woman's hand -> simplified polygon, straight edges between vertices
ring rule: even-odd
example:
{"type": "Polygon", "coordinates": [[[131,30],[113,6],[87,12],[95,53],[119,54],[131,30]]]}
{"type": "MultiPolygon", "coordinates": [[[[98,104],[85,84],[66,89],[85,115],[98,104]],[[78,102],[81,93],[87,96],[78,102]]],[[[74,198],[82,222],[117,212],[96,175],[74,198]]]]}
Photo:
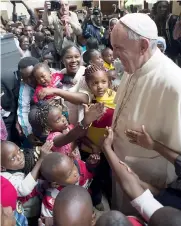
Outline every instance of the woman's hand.
{"type": "Polygon", "coordinates": [[[51,149],[53,146],[53,141],[46,141],[44,145],[41,147],[40,152],[41,150],[40,158],[42,159],[47,155],[51,153],[51,149]]]}
{"type": "Polygon", "coordinates": [[[88,105],[84,104],[83,103],[84,109],[84,117],[83,122],[86,128],[86,126],[88,126],[94,121],[98,119],[103,115],[104,111],[104,104],[102,103],[97,103],[95,104],[93,106],[93,104],[88,107],[88,105]]]}
{"type": "Polygon", "coordinates": [[[129,142],[135,144],[136,144],[142,147],[150,150],[154,150],[154,146],[155,144],[153,140],[150,135],[146,132],[145,127],[146,126],[142,125],[141,132],[136,131],[132,130],[129,130],[129,129],[125,131],[126,136],[130,139],[129,142]]]}
{"type": "Polygon", "coordinates": [[[112,149],[113,140],[113,136],[114,136],[112,128],[109,127],[109,129],[107,126],[106,130],[107,128],[107,134],[103,135],[105,136],[105,139],[103,143],[103,150],[110,149],[111,148],[112,149]]]}

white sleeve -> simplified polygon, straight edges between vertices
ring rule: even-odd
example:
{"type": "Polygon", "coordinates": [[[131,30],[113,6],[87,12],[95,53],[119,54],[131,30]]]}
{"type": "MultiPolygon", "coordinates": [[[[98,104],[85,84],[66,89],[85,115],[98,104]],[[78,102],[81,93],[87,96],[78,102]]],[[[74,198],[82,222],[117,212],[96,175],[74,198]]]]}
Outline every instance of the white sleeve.
{"type": "Polygon", "coordinates": [[[141,215],[144,219],[148,222],[151,217],[154,213],[155,211],[163,207],[159,202],[155,199],[150,191],[151,190],[146,190],[143,194],[132,201],[131,204],[141,215]]]}
{"type": "Polygon", "coordinates": [[[34,180],[30,172],[25,178],[23,173],[16,173],[12,174],[8,173],[4,172],[6,173],[2,173],[2,177],[3,176],[10,181],[17,191],[18,195],[18,197],[24,197],[30,194],[33,190],[37,184],[38,182],[34,180]]]}

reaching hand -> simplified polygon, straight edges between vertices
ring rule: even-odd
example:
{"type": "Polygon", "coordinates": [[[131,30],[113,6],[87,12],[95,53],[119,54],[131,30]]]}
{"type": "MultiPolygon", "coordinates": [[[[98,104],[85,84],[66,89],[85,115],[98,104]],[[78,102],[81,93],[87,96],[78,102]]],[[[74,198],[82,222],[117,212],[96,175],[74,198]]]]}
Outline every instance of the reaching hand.
{"type": "Polygon", "coordinates": [[[114,135],[112,129],[113,128],[108,127],[110,128],[107,127],[106,129],[108,130],[106,132],[108,133],[104,135],[105,139],[103,143],[103,149],[112,148],[113,141],[113,137],[114,135]]]}
{"type": "Polygon", "coordinates": [[[12,207],[8,206],[10,207],[4,207],[0,206],[1,216],[1,225],[4,226],[12,226],[16,225],[16,221],[13,213],[12,207]]]}
{"type": "Polygon", "coordinates": [[[146,132],[145,127],[146,126],[142,125],[142,131],[140,132],[132,130],[129,130],[125,131],[126,136],[130,139],[129,142],[135,144],[136,144],[147,149],[152,150],[154,149],[154,142],[150,135],[146,132]]]}
{"type": "Polygon", "coordinates": [[[89,108],[86,104],[82,105],[84,106],[84,124],[88,126],[89,125],[94,121],[100,118],[104,112],[104,104],[102,103],[97,103],[93,105],[90,105],[89,108]]]}
{"type": "Polygon", "coordinates": [[[47,155],[51,153],[51,149],[53,146],[53,141],[49,142],[51,141],[49,141],[45,142],[45,143],[41,148],[41,153],[40,157],[43,158],[47,155]]]}
{"type": "Polygon", "coordinates": [[[100,160],[100,155],[96,154],[91,154],[87,160],[87,163],[93,165],[98,164],[100,160]]]}

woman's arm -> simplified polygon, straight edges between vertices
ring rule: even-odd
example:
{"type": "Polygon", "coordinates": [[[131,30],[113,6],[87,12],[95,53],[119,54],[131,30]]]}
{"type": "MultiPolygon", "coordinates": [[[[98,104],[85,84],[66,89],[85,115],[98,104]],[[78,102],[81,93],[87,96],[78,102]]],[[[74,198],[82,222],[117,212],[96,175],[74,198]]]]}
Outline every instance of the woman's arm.
{"type": "Polygon", "coordinates": [[[56,88],[43,88],[39,93],[39,99],[43,99],[47,96],[50,95],[56,95],[61,97],[65,100],[73,104],[79,105],[82,104],[88,104],[89,100],[89,98],[87,94],[75,92],[70,92],[62,89],[56,88]]]}

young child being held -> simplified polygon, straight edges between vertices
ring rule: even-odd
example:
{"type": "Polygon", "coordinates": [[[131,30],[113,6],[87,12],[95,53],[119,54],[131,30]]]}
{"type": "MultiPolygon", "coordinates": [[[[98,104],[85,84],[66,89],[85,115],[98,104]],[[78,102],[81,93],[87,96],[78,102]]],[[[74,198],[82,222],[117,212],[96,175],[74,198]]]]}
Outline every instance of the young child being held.
{"type": "Polygon", "coordinates": [[[86,51],[83,55],[83,59],[87,66],[93,64],[94,64],[100,67],[103,67],[104,62],[102,58],[102,56],[99,50],[95,49],[93,49],[86,51]]]}
{"type": "Polygon", "coordinates": [[[98,120],[94,121],[90,127],[88,129],[86,137],[88,138],[87,141],[89,140],[90,146],[92,147],[91,149],[86,147],[81,147],[82,150],[85,151],[92,153],[95,147],[96,148],[101,148],[101,141],[104,136],[105,132],[107,126],[111,126],[115,107],[114,101],[116,93],[116,92],[110,89],[110,81],[107,73],[104,68],[99,67],[96,65],[90,65],[86,68],[85,72],[84,77],[85,75],[85,80],[91,92],[92,96],[92,102],[103,103],[104,103],[105,109],[103,116],[98,120]]]}
{"type": "Polygon", "coordinates": [[[47,142],[40,148],[36,147],[36,150],[24,150],[24,152],[15,144],[11,142],[7,141],[1,141],[1,163],[3,168],[6,170],[0,174],[10,181],[17,191],[19,200],[24,204],[25,215],[29,218],[33,217],[38,216],[39,212],[40,205],[40,201],[39,197],[40,193],[37,186],[38,182],[39,170],[44,157],[49,154],[53,144],[52,142],[47,142]]]}
{"type": "MultiPolygon", "coordinates": [[[[36,104],[37,103],[40,101],[40,96],[39,98],[40,93],[43,88],[62,88],[62,81],[64,77],[64,75],[58,72],[54,73],[51,73],[50,69],[46,63],[38,63],[34,68],[32,73],[36,80],[37,84],[33,98],[33,100],[36,104]]],[[[44,97],[44,100],[49,100],[56,96],[54,95],[48,95],[44,97]]]]}
{"type": "Polygon", "coordinates": [[[78,185],[88,189],[92,181],[93,177],[92,171],[98,163],[100,159],[98,155],[94,155],[96,154],[90,156],[86,163],[80,160],[74,160],[66,155],[59,153],[51,153],[46,159],[45,157],[43,163],[42,161],[41,169],[41,173],[44,178],[49,182],[57,184],[57,188],[51,188],[47,189],[46,195],[43,199],[42,208],[42,215],[46,217],[52,217],[52,213],[55,199],[59,192],[64,187],[70,185],[78,185]]]}
{"type": "Polygon", "coordinates": [[[113,65],[114,60],[113,55],[113,51],[109,48],[105,48],[102,52],[102,57],[104,61],[104,66],[107,70],[111,70],[115,69],[113,65]]]}

